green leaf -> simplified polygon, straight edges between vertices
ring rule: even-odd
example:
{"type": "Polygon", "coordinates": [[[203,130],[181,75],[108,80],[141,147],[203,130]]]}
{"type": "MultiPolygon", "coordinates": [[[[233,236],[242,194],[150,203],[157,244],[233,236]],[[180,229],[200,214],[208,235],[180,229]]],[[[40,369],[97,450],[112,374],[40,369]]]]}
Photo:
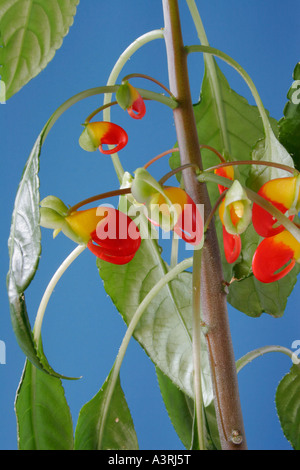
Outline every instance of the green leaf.
{"type": "Polygon", "coordinates": [[[293,157],[296,168],[300,171],[300,142],[299,138],[300,132],[300,62],[298,62],[294,70],[293,77],[294,81],[287,95],[289,100],[286,104],[283,112],[284,116],[278,123],[279,129],[279,139],[281,143],[293,157]]]}
{"type": "Polygon", "coordinates": [[[73,450],[73,430],[71,414],[65,398],[63,387],[60,380],[45,373],[33,366],[27,359],[19,387],[17,393],[15,406],[18,426],[18,445],[20,450],[73,450]]]}
{"type": "Polygon", "coordinates": [[[61,47],[63,39],[73,22],[79,0],[2,0],[0,11],[0,32],[1,40],[0,55],[1,77],[6,86],[6,99],[10,98],[43,69],[53,58],[57,49],[61,47]]]}
{"type": "Polygon", "coordinates": [[[40,134],[27,161],[17,192],[12,219],[10,234],[8,243],[10,260],[9,269],[7,277],[7,286],[12,324],[18,342],[21,348],[28,358],[38,367],[42,367],[41,363],[37,355],[36,348],[34,343],[26,308],[24,292],[33,278],[37,268],[41,251],[41,236],[39,224],[39,181],[38,177],[39,165],[39,156],[41,148],[41,134],[40,134]]]}
{"type": "MultiPolygon", "coordinates": [[[[255,160],[270,161],[270,162],[283,164],[293,168],[294,164],[293,159],[271,131],[268,137],[257,142],[257,144],[253,150],[252,155],[252,159],[255,160]]],[[[283,170],[267,166],[251,165],[250,175],[247,181],[247,186],[251,188],[255,191],[259,190],[263,184],[272,179],[278,178],[291,175],[289,173],[283,170]]]]}
{"type": "MultiPolygon", "coordinates": [[[[226,160],[247,160],[251,159],[251,153],[254,146],[258,140],[264,138],[264,130],[260,114],[257,107],[249,104],[245,98],[231,89],[226,78],[214,60],[218,81],[218,85],[220,92],[220,103],[217,98],[215,90],[215,85],[211,79],[209,70],[206,66],[200,96],[200,101],[194,105],[194,110],[200,145],[208,145],[216,149],[224,156],[226,160]]],[[[208,149],[202,148],[201,151],[204,169],[221,162],[218,157],[208,149]]],[[[249,170],[249,166],[245,165],[238,168],[235,167],[236,174],[242,176],[241,184],[246,180],[249,170]]],[[[171,169],[180,166],[180,159],[177,151],[172,156],[170,160],[171,169]]],[[[218,193],[217,185],[212,185],[210,192],[213,200],[216,200],[218,193]]],[[[278,123],[270,117],[270,124],[275,131],[278,123]]]]}
{"type": "Polygon", "coordinates": [[[25,297],[24,293],[34,276],[38,266],[41,249],[41,236],[39,222],[40,215],[39,208],[39,180],[38,176],[39,166],[39,159],[41,148],[44,129],[36,141],[31,153],[26,163],[16,195],[14,208],[12,216],[11,228],[8,242],[10,262],[7,277],[7,287],[10,309],[11,320],[14,332],[19,345],[32,364],[50,374],[62,378],[68,378],[55,372],[49,364],[43,352],[42,343],[38,348],[34,341],[26,306],[25,297]]]}
{"type": "Polygon", "coordinates": [[[258,317],[264,312],[275,317],[281,317],[284,313],[288,297],[291,293],[297,281],[296,275],[300,272],[300,266],[296,265],[290,273],[278,281],[266,284],[259,281],[252,275],[243,279],[240,281],[234,281],[229,287],[228,301],[233,307],[249,316],[258,317]]]}
{"type": "MultiPolygon", "coordinates": [[[[191,335],[192,331],[192,295],[191,272],[183,272],[160,291],[147,308],[134,332],[134,337],[140,343],[152,360],[171,380],[189,396],[193,396],[193,368],[191,335]]],[[[167,272],[169,268],[162,259],[156,240],[153,239],[149,238],[143,239],[140,247],[133,260],[126,265],[121,266],[115,265],[98,260],[99,273],[104,282],[104,288],[128,325],[134,313],[145,296],[167,272]]],[[[204,370],[207,396],[211,394],[210,383],[210,372],[208,373],[208,357],[202,361],[207,366],[204,370]]]]}
{"type": "Polygon", "coordinates": [[[193,439],[194,413],[194,400],[183,392],[176,386],[173,383],[159,368],[156,368],[156,372],[161,393],[170,419],[174,428],[186,449],[190,449],[193,439]]]}
{"type": "MultiPolygon", "coordinates": [[[[197,450],[197,433],[195,424],[194,409],[194,400],[182,391],[157,367],[156,371],[161,393],[170,419],[174,428],[186,449],[197,450]]],[[[206,440],[208,449],[220,449],[220,443],[213,399],[211,402],[206,404],[204,411],[206,419],[206,432],[207,430],[206,440]]]]}
{"type": "Polygon", "coordinates": [[[300,425],[300,370],[299,365],[293,365],[287,375],[285,375],[279,384],[276,393],[276,406],[281,426],[285,436],[295,450],[300,450],[300,435],[299,431],[300,425]]]}
{"type": "Polygon", "coordinates": [[[75,433],[75,450],[134,450],[138,449],[138,443],[131,416],[124,394],[122,390],[119,377],[113,391],[109,404],[107,404],[108,396],[108,390],[111,374],[111,372],[101,389],[88,403],[84,405],[80,412],[75,433]],[[107,415],[103,424],[103,415],[107,415]]]}

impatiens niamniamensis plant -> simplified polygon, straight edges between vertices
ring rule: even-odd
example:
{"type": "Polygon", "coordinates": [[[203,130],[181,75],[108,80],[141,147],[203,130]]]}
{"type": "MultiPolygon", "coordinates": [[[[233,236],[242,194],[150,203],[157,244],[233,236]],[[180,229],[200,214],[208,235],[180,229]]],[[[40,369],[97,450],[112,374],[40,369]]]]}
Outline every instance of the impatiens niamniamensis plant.
{"type": "MultiPolygon", "coordinates": [[[[282,346],[262,346],[235,362],[228,319],[227,302],[243,313],[249,314],[244,304],[244,292],[262,298],[283,296],[287,299],[299,271],[300,257],[300,226],[297,218],[300,207],[300,175],[285,143],[300,139],[293,128],[281,143],[253,82],[247,73],[232,57],[208,44],[195,0],[186,0],[202,45],[184,45],[177,0],[163,0],[164,28],[144,35],[127,48],[116,63],[107,84],[81,92],[67,100],[52,115],[43,128],[27,161],[17,193],[9,241],[10,264],[7,283],[12,323],[17,340],[26,357],[26,364],[17,395],[18,444],[20,449],[55,449],[66,448],[79,450],[138,449],[138,439],[120,381],[120,372],[129,341],[133,336],[154,363],[162,396],[172,423],[185,448],[195,450],[246,450],[247,444],[239,395],[237,375],[241,368],[263,353],[280,351],[293,358],[293,352],[282,346]],[[87,248],[94,256],[106,291],[127,325],[127,330],[107,379],[99,391],[81,410],[73,437],[73,429],[68,420],[68,405],[62,392],[62,380],[72,379],[57,372],[50,365],[44,352],[41,332],[44,316],[56,285],[69,267],[87,248]],[[55,194],[40,199],[39,160],[45,139],[60,116],[67,110],[88,97],[91,112],[79,122],[77,143],[84,158],[110,159],[119,181],[110,191],[92,195],[77,202],[69,193],[69,207],[55,194]],[[76,246],[54,274],[49,272],[50,281],[41,299],[33,327],[30,323],[24,293],[37,274],[42,238],[47,229],[53,229],[53,244],[59,244],[63,234],[76,246]],[[174,116],[177,144],[167,142],[159,155],[152,154],[149,161],[150,142],[137,149],[124,124],[127,118],[137,121],[151,118],[154,107],[166,107],[174,116]],[[168,86],[149,76],[134,72],[122,77],[122,69],[137,49],[157,38],[164,38],[167,54],[168,86]],[[241,96],[229,94],[223,76],[215,61],[216,57],[224,61],[241,75],[253,95],[255,106],[249,107],[241,96]],[[192,52],[204,57],[205,73],[200,102],[193,107],[186,59],[192,52]],[[226,123],[227,100],[243,122],[240,140],[248,143],[245,150],[229,139],[232,123],[226,123]],[[205,120],[207,89],[215,97],[216,131],[223,135],[221,139],[211,142],[205,120]],[[157,240],[161,229],[171,246],[171,260],[166,260],[157,240]],[[124,149],[139,153],[140,166],[132,170],[131,163],[122,159],[124,149]],[[171,170],[154,178],[150,167],[156,162],[156,171],[169,154],[171,170]],[[40,413],[41,389],[45,391],[49,408],[46,414],[40,413]],[[111,120],[110,113],[117,108],[116,119],[111,120]],[[149,90],[149,84],[159,87],[156,91],[149,90]],[[122,126],[117,118],[124,111],[122,126]],[[60,413],[50,403],[58,402],[60,413]],[[39,443],[31,436],[40,433],[39,443]],[[25,225],[23,214],[30,214],[25,225]],[[138,81],[143,82],[144,88],[137,87],[138,81]],[[38,425],[33,418],[39,412],[38,425]],[[105,99],[99,107],[99,96],[105,99]],[[123,164],[131,169],[125,172],[123,164]]],[[[289,391],[284,395],[281,389],[293,382],[293,397],[300,394],[299,365],[295,364],[277,388],[276,405],[282,430],[294,449],[300,449],[298,399],[292,401],[289,391]]],[[[104,175],[99,172],[99,189],[104,175]]],[[[299,112],[299,103],[291,119],[299,112]]],[[[274,312],[264,308],[265,312],[275,316],[274,312]]],[[[260,316],[255,310],[250,316],[260,316]]]]}

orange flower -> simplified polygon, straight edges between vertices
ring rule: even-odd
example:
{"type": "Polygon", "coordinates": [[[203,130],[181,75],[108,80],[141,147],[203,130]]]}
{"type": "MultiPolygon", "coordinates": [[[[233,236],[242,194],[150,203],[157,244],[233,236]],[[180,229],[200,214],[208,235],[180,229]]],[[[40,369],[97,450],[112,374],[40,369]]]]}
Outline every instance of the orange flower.
{"type": "Polygon", "coordinates": [[[287,231],[285,230],[275,235],[264,239],[258,246],[253,257],[252,266],[254,276],[260,281],[264,283],[268,283],[276,281],[282,278],[292,270],[296,262],[300,263],[300,243],[287,231]]]}

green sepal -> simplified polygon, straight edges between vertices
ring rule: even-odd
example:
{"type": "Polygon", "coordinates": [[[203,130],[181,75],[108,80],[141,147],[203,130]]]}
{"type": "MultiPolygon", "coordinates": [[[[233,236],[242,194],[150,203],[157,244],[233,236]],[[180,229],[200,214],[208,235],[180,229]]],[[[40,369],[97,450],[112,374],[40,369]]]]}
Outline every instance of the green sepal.
{"type": "Polygon", "coordinates": [[[65,222],[65,218],[53,209],[47,208],[42,207],[40,210],[41,217],[40,224],[42,227],[46,228],[55,229],[53,230],[61,229],[65,222]]]}
{"type": "Polygon", "coordinates": [[[124,110],[131,106],[132,102],[132,98],[130,88],[127,80],[125,82],[121,84],[116,93],[116,99],[120,107],[124,110]]]}
{"type": "Polygon", "coordinates": [[[80,244],[85,243],[74,231],[67,222],[66,218],[68,215],[68,209],[66,205],[58,198],[54,196],[48,196],[41,201],[40,216],[40,225],[45,228],[49,228],[54,230],[54,236],[61,230],[66,236],[76,243],[80,244]]]}
{"type": "Polygon", "coordinates": [[[85,126],[84,130],[80,136],[79,139],[79,144],[84,151],[92,152],[96,151],[99,146],[99,142],[96,141],[93,137],[92,133],[89,131],[88,126],[85,126]]]}
{"type": "Polygon", "coordinates": [[[139,168],[134,172],[135,176],[131,186],[131,190],[132,194],[137,201],[145,204],[149,203],[152,198],[156,193],[160,193],[167,199],[168,203],[173,204],[166,197],[162,187],[151,175],[145,168],[139,168]]]}
{"type": "Polygon", "coordinates": [[[167,196],[163,188],[151,175],[145,168],[138,168],[134,173],[135,177],[132,183],[131,192],[135,200],[146,205],[146,216],[153,222],[160,226],[164,231],[168,231],[172,230],[178,219],[178,215],[172,202],[167,196]],[[160,195],[162,195],[164,199],[164,204],[168,205],[170,216],[164,216],[161,211],[159,202],[160,195]]]}
{"type": "Polygon", "coordinates": [[[48,208],[52,209],[62,216],[67,216],[68,214],[68,207],[64,204],[62,200],[55,196],[51,195],[45,198],[40,202],[40,206],[44,208],[48,208]]]}

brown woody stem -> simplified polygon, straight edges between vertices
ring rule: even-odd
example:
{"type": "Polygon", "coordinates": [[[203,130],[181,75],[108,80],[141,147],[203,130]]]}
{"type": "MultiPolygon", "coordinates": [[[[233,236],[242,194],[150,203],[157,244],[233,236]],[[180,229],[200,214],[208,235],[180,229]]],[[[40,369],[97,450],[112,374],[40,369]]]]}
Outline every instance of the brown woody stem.
{"type": "MultiPolygon", "coordinates": [[[[223,275],[219,247],[214,224],[211,223],[206,233],[204,246],[202,251],[201,274],[201,297],[202,319],[208,328],[207,339],[215,396],[215,405],[222,450],[237,450],[246,449],[246,440],[240,403],[236,369],[228,318],[226,295],[222,288],[223,275]],[[234,439],[238,433],[239,439],[234,439]]],[[[181,161],[181,165],[194,163],[201,171],[203,168],[191,98],[187,65],[187,53],[184,47],[181,30],[180,18],[177,0],[162,0],[163,6],[165,26],[165,40],[167,53],[170,89],[178,102],[178,107],[173,110],[181,161]]],[[[194,168],[189,168],[182,174],[186,191],[196,204],[204,204],[205,218],[212,212],[206,185],[197,180],[194,168]]]]}

